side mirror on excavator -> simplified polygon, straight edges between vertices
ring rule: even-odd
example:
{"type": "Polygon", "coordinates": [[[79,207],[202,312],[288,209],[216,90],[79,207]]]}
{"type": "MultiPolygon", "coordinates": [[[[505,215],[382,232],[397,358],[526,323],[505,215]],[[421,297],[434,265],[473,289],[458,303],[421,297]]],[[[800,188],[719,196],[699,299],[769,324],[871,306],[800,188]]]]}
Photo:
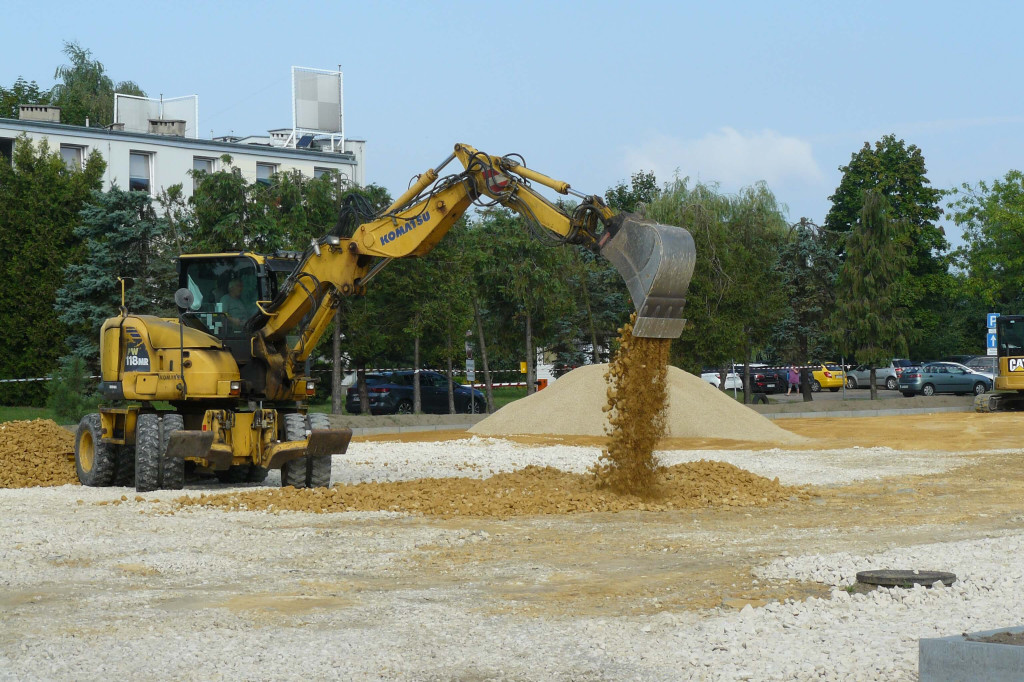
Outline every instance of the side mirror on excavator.
{"type": "Polygon", "coordinates": [[[180,308],[186,310],[190,309],[194,301],[194,294],[187,288],[184,287],[177,290],[174,295],[175,304],[180,308]]]}
{"type": "Polygon", "coordinates": [[[677,338],[682,333],[686,321],[683,315],[687,289],[695,266],[696,252],[693,238],[686,229],[662,224],[627,213],[621,213],[611,219],[599,244],[600,253],[612,263],[623,278],[637,311],[637,317],[633,329],[634,337],[677,338]]]}

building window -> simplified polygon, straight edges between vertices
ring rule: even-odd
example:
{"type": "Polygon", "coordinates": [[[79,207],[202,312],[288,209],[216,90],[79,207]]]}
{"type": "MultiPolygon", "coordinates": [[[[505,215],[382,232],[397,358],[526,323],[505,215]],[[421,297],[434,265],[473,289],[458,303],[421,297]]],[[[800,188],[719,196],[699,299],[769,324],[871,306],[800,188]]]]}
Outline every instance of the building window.
{"type": "Polygon", "coordinates": [[[212,174],[215,169],[215,159],[207,157],[199,157],[197,156],[193,158],[193,193],[198,185],[201,174],[212,174]]]}
{"type": "Polygon", "coordinates": [[[256,182],[263,184],[270,184],[272,175],[277,172],[277,164],[256,163],[256,182]]]}
{"type": "Polygon", "coordinates": [[[314,178],[318,179],[335,171],[334,169],[321,167],[314,167],[314,178]]]}
{"type": "Polygon", "coordinates": [[[8,163],[13,163],[13,156],[14,138],[0,138],[0,155],[6,159],[8,163]]]}
{"type": "Polygon", "coordinates": [[[140,191],[151,193],[152,161],[152,154],[140,152],[130,152],[129,187],[130,191],[140,191]]]}
{"type": "Polygon", "coordinates": [[[60,154],[68,170],[75,171],[80,171],[83,167],[83,163],[84,147],[72,145],[62,145],[60,147],[60,154]]]}

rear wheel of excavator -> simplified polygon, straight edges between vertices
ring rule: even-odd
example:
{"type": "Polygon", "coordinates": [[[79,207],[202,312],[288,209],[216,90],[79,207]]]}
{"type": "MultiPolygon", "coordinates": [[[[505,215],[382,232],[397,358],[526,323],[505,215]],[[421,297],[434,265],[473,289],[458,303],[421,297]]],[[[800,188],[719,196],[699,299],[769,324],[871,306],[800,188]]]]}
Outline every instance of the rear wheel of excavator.
{"type": "Polygon", "coordinates": [[[83,485],[97,487],[111,486],[114,481],[118,466],[116,446],[101,442],[102,432],[100,414],[94,413],[83,417],[76,432],[75,449],[76,470],[80,481],[83,485]]]}
{"type": "Polygon", "coordinates": [[[170,458],[166,456],[167,446],[171,432],[184,428],[182,416],[175,414],[143,414],[138,416],[136,428],[135,467],[135,484],[137,492],[147,492],[162,489],[178,490],[184,486],[184,460],[179,458],[170,458]]]}
{"type": "MultiPolygon", "coordinates": [[[[319,487],[326,487],[330,485],[332,455],[320,455],[318,456],[304,456],[290,461],[284,464],[281,471],[282,486],[291,486],[296,488],[319,487]]],[[[291,413],[284,415],[284,440],[290,441],[307,439],[307,431],[331,428],[328,415],[320,413],[306,415],[291,413]]]]}

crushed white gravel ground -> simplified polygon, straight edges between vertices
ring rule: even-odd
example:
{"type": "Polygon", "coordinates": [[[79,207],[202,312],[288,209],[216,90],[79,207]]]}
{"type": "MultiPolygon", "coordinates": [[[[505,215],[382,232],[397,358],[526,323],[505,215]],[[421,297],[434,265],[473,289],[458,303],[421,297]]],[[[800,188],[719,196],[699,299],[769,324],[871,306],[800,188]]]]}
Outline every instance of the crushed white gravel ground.
{"type": "MultiPolygon", "coordinates": [[[[754,570],[759,579],[823,582],[834,586],[830,598],[730,609],[614,617],[534,615],[496,602],[483,577],[462,583],[411,579],[410,566],[441,548],[502,542],[500,534],[481,530],[479,521],[437,521],[384,513],[308,514],[217,511],[199,508],[170,513],[174,493],[166,491],[137,496],[132,489],[67,487],[0,490],[0,680],[71,679],[297,680],[324,679],[496,680],[917,680],[917,639],[1018,625],[1024,612],[1024,533],[1003,533],[991,538],[890,549],[872,557],[844,553],[783,557],[754,570]],[[955,571],[961,579],[952,588],[879,591],[864,595],[845,592],[859,569],[909,567],[955,571]],[[97,505],[125,495],[120,505],[97,505]]],[[[355,443],[348,457],[335,457],[334,481],[393,480],[432,476],[484,476],[536,463],[584,472],[599,454],[593,447],[526,447],[493,438],[443,443],[355,443]]],[[[836,484],[889,475],[943,471],[963,462],[960,454],[894,452],[881,447],[824,451],[713,451],[660,453],[665,464],[705,458],[722,460],[786,483],[836,484]]],[[[537,564],[534,580],[557,580],[537,564]]],[[[200,485],[185,492],[227,490],[222,486],[200,485]]],[[[517,526],[557,522],[517,518],[517,526]]]]}

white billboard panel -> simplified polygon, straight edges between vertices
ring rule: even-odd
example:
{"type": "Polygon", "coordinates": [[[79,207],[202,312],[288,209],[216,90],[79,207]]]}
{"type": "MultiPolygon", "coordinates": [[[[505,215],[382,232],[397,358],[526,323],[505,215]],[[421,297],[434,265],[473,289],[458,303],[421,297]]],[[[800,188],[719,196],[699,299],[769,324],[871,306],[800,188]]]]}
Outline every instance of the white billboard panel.
{"type": "Polygon", "coordinates": [[[341,71],[330,71],[300,67],[292,67],[293,85],[293,130],[298,131],[327,134],[343,134],[343,92],[341,71]]]}
{"type": "Polygon", "coordinates": [[[198,95],[193,95],[171,98],[150,98],[116,93],[115,97],[114,110],[114,122],[124,124],[124,131],[144,133],[149,133],[149,119],[185,120],[185,136],[198,139],[198,95]]]}

